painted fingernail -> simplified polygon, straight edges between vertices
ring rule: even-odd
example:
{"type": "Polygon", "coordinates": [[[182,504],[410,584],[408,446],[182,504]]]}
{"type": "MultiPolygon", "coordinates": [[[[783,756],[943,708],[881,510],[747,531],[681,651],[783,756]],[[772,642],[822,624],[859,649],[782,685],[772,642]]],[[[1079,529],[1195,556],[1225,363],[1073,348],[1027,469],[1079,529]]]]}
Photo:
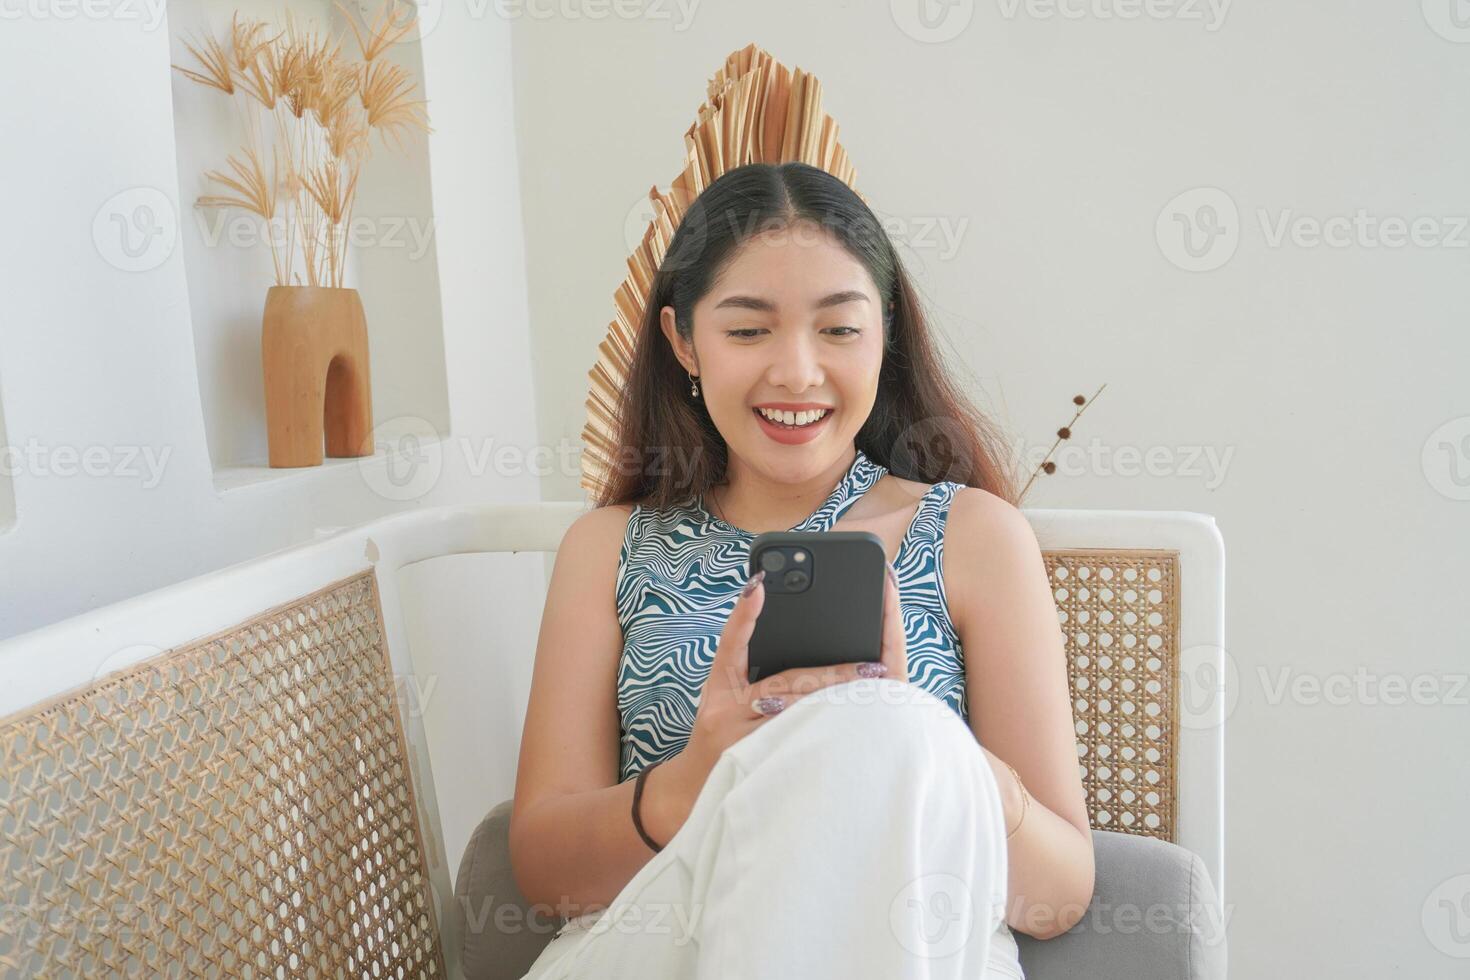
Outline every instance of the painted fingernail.
{"type": "Polygon", "coordinates": [[[747,597],[753,593],[757,585],[761,583],[765,575],[765,571],[763,568],[750,578],[742,590],[742,595],[747,597]]]}
{"type": "Polygon", "coordinates": [[[887,673],[888,668],[886,664],[881,662],[861,662],[857,668],[857,672],[860,677],[868,678],[881,676],[887,673]]]}
{"type": "Polygon", "coordinates": [[[896,574],[896,572],[891,563],[885,561],[885,567],[889,578],[896,588],[899,586],[896,574]]]}
{"type": "Polygon", "coordinates": [[[755,708],[761,715],[773,715],[778,713],[785,708],[785,703],[783,698],[771,696],[758,699],[753,703],[755,708]]]}

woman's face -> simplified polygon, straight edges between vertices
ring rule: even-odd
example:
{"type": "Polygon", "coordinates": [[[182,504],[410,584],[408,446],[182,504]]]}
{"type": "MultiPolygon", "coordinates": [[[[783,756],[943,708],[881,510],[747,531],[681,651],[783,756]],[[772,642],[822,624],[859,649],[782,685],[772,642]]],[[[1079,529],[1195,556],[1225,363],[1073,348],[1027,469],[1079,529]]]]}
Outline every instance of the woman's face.
{"type": "Polygon", "coordinates": [[[750,237],[738,250],[707,294],[693,308],[693,349],[676,334],[673,306],[661,309],[662,328],[686,369],[699,380],[701,395],[714,422],[734,456],[778,479],[803,480],[848,452],[875,402],[883,351],[881,299],[867,269],[818,224],[803,222],[750,237]],[[761,409],[783,412],[780,422],[768,419],[761,409]],[[786,425],[788,411],[798,413],[795,427],[786,425]]]}

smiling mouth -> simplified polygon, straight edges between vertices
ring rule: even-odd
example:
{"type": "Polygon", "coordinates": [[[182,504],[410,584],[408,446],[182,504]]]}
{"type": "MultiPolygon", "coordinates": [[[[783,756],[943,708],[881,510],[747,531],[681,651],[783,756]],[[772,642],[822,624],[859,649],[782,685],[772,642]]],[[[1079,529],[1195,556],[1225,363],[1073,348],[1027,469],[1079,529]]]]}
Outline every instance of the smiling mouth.
{"type": "Polygon", "coordinates": [[[833,414],[833,409],[821,410],[819,414],[815,412],[809,413],[781,413],[783,421],[778,421],[758,408],[753,408],[752,411],[759,420],[786,430],[795,431],[819,424],[833,414]],[[798,421],[793,424],[789,424],[783,420],[788,414],[798,421]]]}

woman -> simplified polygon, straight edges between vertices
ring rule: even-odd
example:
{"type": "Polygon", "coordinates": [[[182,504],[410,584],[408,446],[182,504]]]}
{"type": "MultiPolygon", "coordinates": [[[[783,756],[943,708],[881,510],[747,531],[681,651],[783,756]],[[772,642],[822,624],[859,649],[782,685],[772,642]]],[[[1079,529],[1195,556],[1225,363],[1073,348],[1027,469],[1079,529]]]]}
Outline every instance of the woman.
{"type": "Polygon", "coordinates": [[[538,644],[511,821],[511,862],[523,895],[568,917],[527,978],[1022,976],[1012,929],[1049,939],[1080,920],[1093,892],[1093,851],[1078,767],[1061,635],[1037,540],[1019,510],[992,431],[944,374],[913,287],[877,219],[848,186],[820,169],[792,163],[739,167],[705,189],[681,224],[654,279],[619,415],[619,452],[607,493],[569,529],[558,552],[538,644]],[[759,574],[745,581],[750,542],[762,530],[868,530],[883,540],[888,557],[881,664],[792,669],[747,684],[745,647],[765,597],[759,574]]]}

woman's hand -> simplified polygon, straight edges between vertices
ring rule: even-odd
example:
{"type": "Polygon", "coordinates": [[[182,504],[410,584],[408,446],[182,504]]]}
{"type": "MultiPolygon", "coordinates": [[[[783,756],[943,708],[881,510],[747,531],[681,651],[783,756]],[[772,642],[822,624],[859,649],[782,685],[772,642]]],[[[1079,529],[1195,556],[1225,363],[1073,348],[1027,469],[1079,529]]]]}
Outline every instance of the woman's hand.
{"type": "Polygon", "coordinates": [[[851,662],[818,667],[790,668],[749,684],[748,644],[764,602],[763,572],[757,572],[738,599],[722,631],[710,672],[704,685],[690,739],[682,751],[649,775],[646,793],[657,793],[666,839],[683,824],[708,775],[724,750],[802,697],[819,690],[866,676],[883,676],[907,682],[908,674],[905,639],[896,574],[886,562],[880,657],[878,662],[851,662]]]}

